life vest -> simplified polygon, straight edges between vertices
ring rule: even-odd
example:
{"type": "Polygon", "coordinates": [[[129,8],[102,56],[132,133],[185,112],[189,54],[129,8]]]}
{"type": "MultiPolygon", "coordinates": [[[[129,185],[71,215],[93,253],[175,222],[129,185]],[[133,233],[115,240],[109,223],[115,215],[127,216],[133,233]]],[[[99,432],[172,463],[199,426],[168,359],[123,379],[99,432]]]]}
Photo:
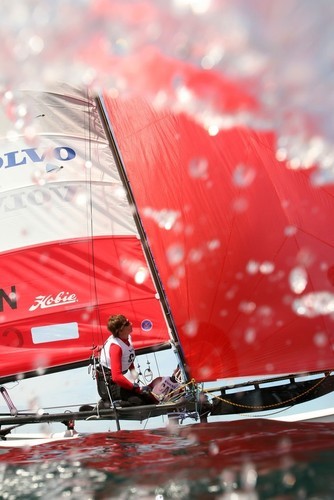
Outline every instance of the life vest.
{"type": "Polygon", "coordinates": [[[110,353],[110,348],[113,343],[117,345],[121,348],[122,354],[121,363],[122,369],[122,373],[126,372],[134,361],[135,357],[135,352],[133,347],[131,343],[131,339],[129,337],[130,345],[127,345],[125,342],[118,338],[113,336],[110,336],[105,343],[101,349],[100,358],[100,364],[107,368],[111,370],[110,353]]]}

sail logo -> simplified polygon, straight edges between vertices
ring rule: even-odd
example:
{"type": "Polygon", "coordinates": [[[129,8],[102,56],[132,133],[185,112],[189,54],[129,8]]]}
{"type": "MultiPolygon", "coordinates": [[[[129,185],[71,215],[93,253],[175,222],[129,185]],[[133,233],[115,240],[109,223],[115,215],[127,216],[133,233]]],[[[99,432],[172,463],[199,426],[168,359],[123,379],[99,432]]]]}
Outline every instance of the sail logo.
{"type": "Polygon", "coordinates": [[[141,329],[146,332],[150,331],[153,327],[153,325],[152,321],[148,319],[144,319],[141,323],[141,329]]]}
{"type": "Polygon", "coordinates": [[[25,165],[29,162],[34,163],[39,163],[52,159],[58,160],[63,162],[73,160],[76,156],[76,152],[72,148],[65,146],[60,146],[52,149],[42,154],[38,153],[36,148],[29,148],[7,152],[0,156],[0,167],[7,168],[15,167],[25,165]]]}
{"type": "Polygon", "coordinates": [[[50,203],[50,201],[59,201],[65,203],[71,203],[77,194],[80,194],[81,187],[63,185],[61,186],[47,186],[35,188],[35,187],[25,190],[21,190],[17,192],[11,193],[8,195],[0,196],[0,211],[5,213],[10,212],[14,212],[18,210],[22,210],[30,206],[37,207],[50,203]]]}
{"type": "Polygon", "coordinates": [[[76,294],[67,292],[60,291],[56,296],[51,295],[40,295],[35,298],[35,302],[29,309],[29,311],[34,311],[38,308],[44,309],[54,307],[61,306],[67,304],[78,302],[76,294]]]}

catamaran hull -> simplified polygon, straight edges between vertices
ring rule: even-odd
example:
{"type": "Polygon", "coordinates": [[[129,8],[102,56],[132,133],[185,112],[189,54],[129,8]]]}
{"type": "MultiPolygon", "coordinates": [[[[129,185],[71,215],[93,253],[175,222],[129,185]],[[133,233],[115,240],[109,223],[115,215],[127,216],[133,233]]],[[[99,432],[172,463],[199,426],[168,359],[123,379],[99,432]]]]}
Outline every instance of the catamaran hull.
{"type": "MultiPolygon", "coordinates": [[[[290,407],[316,399],[330,393],[334,390],[334,376],[327,373],[321,378],[310,380],[298,381],[298,378],[292,376],[288,383],[281,383],[281,385],[266,387],[260,386],[261,382],[253,382],[253,386],[244,384],[244,390],[240,386],[238,392],[227,394],[226,388],[222,388],[221,395],[213,398],[212,403],[211,416],[223,415],[257,413],[261,411],[274,411],[290,407]]],[[[262,380],[262,385],[266,382],[262,380]]]]}
{"type": "Polygon", "coordinates": [[[62,441],[66,441],[83,437],[86,434],[74,432],[69,433],[66,431],[62,432],[56,433],[28,433],[12,434],[8,435],[4,440],[0,440],[0,448],[10,449],[13,448],[23,448],[40,445],[46,444],[52,442],[62,441]]]}

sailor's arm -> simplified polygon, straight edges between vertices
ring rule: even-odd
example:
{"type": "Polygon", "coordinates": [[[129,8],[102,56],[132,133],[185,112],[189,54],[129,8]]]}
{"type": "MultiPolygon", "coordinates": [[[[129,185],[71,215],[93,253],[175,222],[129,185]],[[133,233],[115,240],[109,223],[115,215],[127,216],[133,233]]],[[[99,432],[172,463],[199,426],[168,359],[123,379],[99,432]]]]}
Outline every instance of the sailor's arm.
{"type": "MultiPolygon", "coordinates": [[[[116,344],[112,344],[110,348],[111,372],[111,377],[114,382],[121,387],[130,391],[135,389],[137,392],[137,383],[136,385],[128,379],[122,374],[122,364],[121,360],[122,356],[122,351],[120,347],[116,344]]],[[[138,391],[139,393],[139,386],[138,391]]]]}

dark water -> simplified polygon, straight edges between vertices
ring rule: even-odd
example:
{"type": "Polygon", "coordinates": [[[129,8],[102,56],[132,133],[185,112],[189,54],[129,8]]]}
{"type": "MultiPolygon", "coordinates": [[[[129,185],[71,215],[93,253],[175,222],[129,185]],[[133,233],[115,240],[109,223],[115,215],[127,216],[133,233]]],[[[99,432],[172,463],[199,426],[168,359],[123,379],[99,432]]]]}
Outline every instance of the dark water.
{"type": "Polygon", "coordinates": [[[151,499],[160,500],[173,498],[182,499],[334,499],[334,424],[322,423],[286,423],[261,420],[248,420],[236,422],[199,424],[146,431],[125,431],[94,434],[70,441],[43,445],[24,450],[16,449],[0,454],[1,499],[56,499],[60,498],[81,499],[151,499]]]}

